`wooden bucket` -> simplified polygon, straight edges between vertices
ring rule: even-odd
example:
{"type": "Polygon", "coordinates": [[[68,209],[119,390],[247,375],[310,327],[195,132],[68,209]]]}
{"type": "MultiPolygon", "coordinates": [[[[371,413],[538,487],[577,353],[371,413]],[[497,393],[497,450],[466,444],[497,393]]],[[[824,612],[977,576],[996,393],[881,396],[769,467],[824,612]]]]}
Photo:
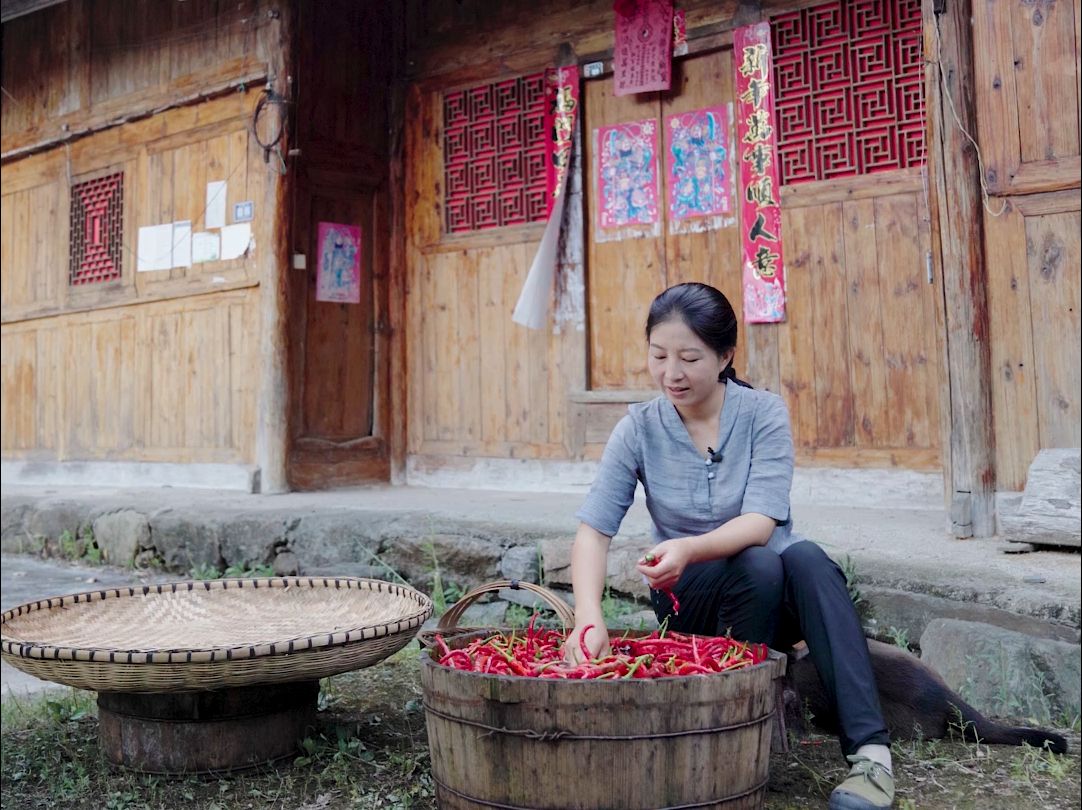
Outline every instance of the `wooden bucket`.
{"type": "MultiPolygon", "coordinates": [[[[754,667],[716,675],[610,681],[570,681],[481,674],[440,666],[426,649],[421,654],[421,674],[434,779],[441,808],[529,808],[558,810],[589,809],[723,808],[738,810],[762,808],[767,784],[776,693],[773,681],[785,674],[785,656],[771,650],[769,660],[754,667]]],[[[471,636],[450,637],[451,647],[463,645],[471,636]]]]}

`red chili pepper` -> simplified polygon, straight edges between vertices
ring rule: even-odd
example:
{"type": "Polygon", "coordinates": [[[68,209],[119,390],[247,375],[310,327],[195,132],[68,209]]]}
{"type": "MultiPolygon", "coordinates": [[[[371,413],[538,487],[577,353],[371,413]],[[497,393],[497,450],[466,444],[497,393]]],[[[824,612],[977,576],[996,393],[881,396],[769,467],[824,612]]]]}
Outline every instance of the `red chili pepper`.
{"type": "Polygon", "coordinates": [[[586,627],[578,640],[584,660],[575,666],[568,665],[561,657],[566,636],[554,630],[539,629],[533,618],[523,637],[513,634],[508,637],[498,634],[475,640],[462,648],[452,650],[442,636],[437,636],[434,657],[444,666],[486,674],[579,680],[627,678],[634,679],[713,674],[752,666],[766,660],[769,653],[766,645],[739,642],[727,637],[707,638],[667,632],[664,626],[649,636],[636,638],[626,635],[610,639],[611,654],[591,659],[584,637],[594,626],[586,627]]]}
{"type": "MultiPolygon", "coordinates": [[[[680,603],[674,592],[668,588],[664,588],[660,591],[667,595],[671,601],[673,610],[673,615],[679,615],[680,603]]],[[[651,553],[647,553],[644,557],[644,562],[648,565],[653,565],[657,563],[657,558],[651,553]]]]}
{"type": "Polygon", "coordinates": [[[585,638],[589,631],[593,629],[596,626],[592,624],[586,626],[581,633],[579,637],[579,648],[584,660],[588,661],[592,657],[588,648],[585,642],[585,638]]]}

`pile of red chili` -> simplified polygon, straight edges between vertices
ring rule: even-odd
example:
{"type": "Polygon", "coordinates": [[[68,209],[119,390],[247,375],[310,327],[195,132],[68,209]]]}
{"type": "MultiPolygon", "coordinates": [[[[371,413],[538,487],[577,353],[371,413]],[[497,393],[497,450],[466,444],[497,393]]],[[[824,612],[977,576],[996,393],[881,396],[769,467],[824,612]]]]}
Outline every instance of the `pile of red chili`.
{"type": "Polygon", "coordinates": [[[440,664],[465,671],[544,678],[583,679],[656,678],[716,673],[746,668],[760,663],[768,658],[767,645],[736,641],[729,637],[700,637],[671,632],[656,632],[643,637],[615,636],[611,638],[612,655],[592,659],[583,645],[584,663],[572,665],[562,661],[562,649],[566,636],[559,631],[535,628],[535,616],[522,636],[497,634],[473,641],[460,649],[450,649],[441,636],[436,636],[436,657],[440,664]]]}

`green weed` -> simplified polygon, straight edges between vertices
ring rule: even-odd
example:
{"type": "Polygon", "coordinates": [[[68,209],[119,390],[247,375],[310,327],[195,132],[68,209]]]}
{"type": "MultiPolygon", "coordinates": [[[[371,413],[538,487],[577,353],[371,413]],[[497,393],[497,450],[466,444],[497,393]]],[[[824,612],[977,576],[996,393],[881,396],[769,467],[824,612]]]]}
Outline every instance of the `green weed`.
{"type": "Polygon", "coordinates": [[[886,632],[887,636],[895,646],[907,651],[910,649],[907,629],[891,626],[886,632]]]}
{"type": "Polygon", "coordinates": [[[858,584],[859,579],[855,563],[848,554],[839,563],[845,577],[849,596],[859,616],[863,619],[869,618],[872,613],[871,605],[865,600],[858,584]]]}
{"type": "Polygon", "coordinates": [[[238,565],[234,564],[227,567],[222,574],[222,578],[236,578],[269,577],[274,576],[274,570],[272,565],[268,564],[238,565]]]}
{"type": "Polygon", "coordinates": [[[221,578],[222,574],[217,566],[205,563],[198,563],[189,570],[189,575],[192,579],[199,580],[215,580],[221,578]]]}
{"type": "Polygon", "coordinates": [[[434,615],[439,616],[443,615],[449,606],[454,604],[461,599],[465,592],[458,584],[448,581],[444,581],[435,545],[431,541],[426,544],[425,548],[431,559],[430,579],[431,583],[431,596],[433,603],[434,615]]]}
{"type": "Polygon", "coordinates": [[[1014,778],[1032,784],[1038,775],[1056,781],[1062,781],[1070,776],[1074,764],[1070,758],[1064,755],[1057,755],[1048,750],[1023,744],[1011,762],[1011,773],[1014,778]]]}
{"type": "Polygon", "coordinates": [[[65,529],[61,533],[58,539],[58,547],[60,556],[66,559],[73,560],[78,559],[81,555],[76,536],[69,530],[65,529]]]}
{"type": "Polygon", "coordinates": [[[606,585],[604,590],[601,605],[602,615],[607,625],[640,611],[639,605],[635,602],[614,596],[610,587],[606,585]]]}

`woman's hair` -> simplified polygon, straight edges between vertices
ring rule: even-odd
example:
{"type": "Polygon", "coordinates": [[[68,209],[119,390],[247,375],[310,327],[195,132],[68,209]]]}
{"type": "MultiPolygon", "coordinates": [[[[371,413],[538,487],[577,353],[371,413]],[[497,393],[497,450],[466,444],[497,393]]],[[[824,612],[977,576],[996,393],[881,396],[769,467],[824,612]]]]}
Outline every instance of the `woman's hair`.
{"type": "MultiPolygon", "coordinates": [[[[677,319],[683,322],[695,335],[720,356],[735,348],[737,343],[738,323],[734,310],[725,295],[712,286],[695,282],[688,282],[673,286],[660,293],[651,304],[645,330],[648,341],[654,328],[659,324],[677,319]]],[[[745,387],[752,387],[747,382],[737,379],[731,363],[719,376],[719,382],[729,379],[745,387]]]]}

